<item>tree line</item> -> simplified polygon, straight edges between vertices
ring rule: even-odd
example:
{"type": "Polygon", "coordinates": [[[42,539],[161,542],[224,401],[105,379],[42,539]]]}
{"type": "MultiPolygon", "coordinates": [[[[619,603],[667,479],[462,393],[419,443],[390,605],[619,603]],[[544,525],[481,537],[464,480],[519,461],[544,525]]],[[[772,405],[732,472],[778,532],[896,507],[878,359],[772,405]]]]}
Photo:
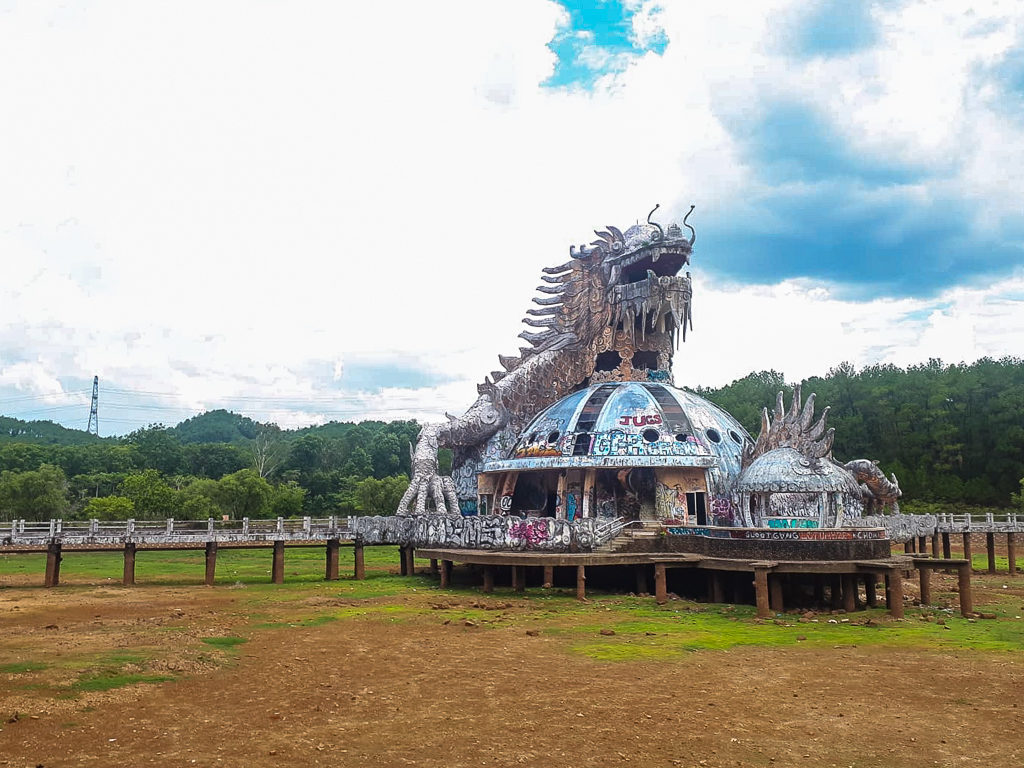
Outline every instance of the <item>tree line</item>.
{"type": "Polygon", "coordinates": [[[23,422],[5,417],[0,422],[0,519],[128,519],[204,519],[208,517],[252,518],[393,513],[407,486],[410,469],[410,445],[420,429],[414,421],[337,423],[296,430],[283,430],[225,411],[213,411],[194,417],[172,428],[155,424],[120,438],[100,438],[46,423],[23,422]]]}
{"type": "MultiPolygon", "coordinates": [[[[315,516],[394,513],[411,471],[409,449],[420,428],[415,421],[332,423],[289,431],[222,410],[202,413],[171,428],[155,424],[120,438],[101,438],[47,422],[26,422],[0,416],[0,519],[98,518],[113,519],[240,517],[315,516]]],[[[840,462],[860,457],[876,460],[886,473],[895,472],[904,492],[903,508],[909,511],[957,511],[965,507],[1024,507],[1024,363],[1017,358],[983,359],[969,365],[945,365],[937,360],[906,368],[880,364],[858,370],[848,363],[801,382],[803,394],[817,393],[817,410],[830,406],[829,424],[837,429],[833,453],[840,462]]],[[[729,411],[756,437],[762,407],[773,408],[777,391],[785,391],[787,405],[793,388],[778,371],[761,371],[719,388],[699,388],[695,391],[729,411]]],[[[441,471],[450,470],[450,453],[442,452],[441,471]]]]}
{"type": "MultiPolygon", "coordinates": [[[[801,381],[803,396],[815,393],[817,413],[829,405],[828,424],[836,429],[833,453],[840,462],[862,457],[878,461],[885,473],[895,472],[910,507],[952,510],[957,506],[1006,507],[1019,501],[1024,473],[1024,362],[1017,358],[983,359],[971,364],[944,365],[939,359],[903,368],[892,365],[872,365],[857,371],[851,364],[841,364],[822,377],[811,377],[801,381]]],[[[788,407],[793,387],[777,371],[761,371],[716,389],[697,389],[698,393],[731,412],[755,437],[760,427],[760,408],[774,406],[776,392],[784,390],[788,407]]]]}

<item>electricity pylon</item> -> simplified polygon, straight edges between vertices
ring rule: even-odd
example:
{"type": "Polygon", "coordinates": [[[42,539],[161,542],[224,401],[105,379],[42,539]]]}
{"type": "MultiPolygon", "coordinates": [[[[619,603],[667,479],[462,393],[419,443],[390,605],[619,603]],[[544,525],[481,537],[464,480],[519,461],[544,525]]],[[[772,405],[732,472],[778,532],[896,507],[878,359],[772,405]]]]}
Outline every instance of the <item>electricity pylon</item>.
{"type": "Polygon", "coordinates": [[[98,436],[98,376],[94,376],[91,405],[87,429],[87,433],[91,433],[98,436]]]}

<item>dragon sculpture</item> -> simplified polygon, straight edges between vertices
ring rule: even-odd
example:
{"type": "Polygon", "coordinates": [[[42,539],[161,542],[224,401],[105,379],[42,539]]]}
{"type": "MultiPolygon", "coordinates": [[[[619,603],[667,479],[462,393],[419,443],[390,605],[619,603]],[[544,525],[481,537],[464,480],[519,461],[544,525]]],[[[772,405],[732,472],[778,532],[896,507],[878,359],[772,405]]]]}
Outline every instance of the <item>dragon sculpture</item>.
{"type": "Polygon", "coordinates": [[[761,429],[755,444],[746,445],[743,456],[744,469],[760,456],[779,448],[792,448],[806,458],[810,466],[815,467],[823,461],[830,462],[852,474],[859,487],[866,514],[881,512],[886,506],[899,513],[898,499],[903,495],[894,472],[888,479],[874,461],[859,459],[840,464],[833,459],[832,452],[835,429],[825,427],[830,407],[824,408],[819,418],[814,421],[815,393],[810,394],[806,402],[802,402],[801,385],[796,383],[790,409],[785,409],[783,392],[778,392],[774,412],[771,417],[767,408],[762,409],[761,429]]]}
{"type": "Polygon", "coordinates": [[[504,456],[521,428],[538,412],[568,394],[590,384],[604,381],[649,380],[671,383],[672,354],[692,326],[691,309],[692,286],[690,274],[677,274],[689,263],[696,232],[687,222],[693,206],[682,221],[691,234],[687,238],[675,223],[666,229],[651,220],[657,205],[643,222],[624,230],[608,225],[589,246],[570,247],[570,261],[544,270],[538,296],[523,322],[532,329],[519,334],[530,346],[521,348],[519,356],[499,356],[500,367],[478,385],[478,400],[460,417],[448,416],[448,423],[424,425],[412,454],[413,478],[399,505],[398,514],[458,511],[460,506],[475,511],[476,495],[475,477],[484,461],[504,456]],[[438,470],[438,451],[442,446],[454,449],[452,476],[441,476],[438,470]]]}

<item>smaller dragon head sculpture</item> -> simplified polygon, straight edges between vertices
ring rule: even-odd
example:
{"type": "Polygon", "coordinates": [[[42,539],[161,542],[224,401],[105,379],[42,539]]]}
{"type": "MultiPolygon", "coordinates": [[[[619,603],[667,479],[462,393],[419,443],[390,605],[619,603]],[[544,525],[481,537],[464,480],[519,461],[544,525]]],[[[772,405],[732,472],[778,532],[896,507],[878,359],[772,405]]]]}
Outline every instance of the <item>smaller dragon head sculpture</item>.
{"type": "Polygon", "coordinates": [[[805,404],[802,400],[801,385],[797,384],[794,389],[791,407],[786,411],[783,392],[778,392],[773,417],[769,417],[768,408],[763,408],[761,431],[754,445],[745,447],[742,463],[745,468],[762,455],[774,449],[786,447],[796,450],[815,466],[824,458],[830,458],[835,432],[834,428],[826,428],[826,421],[830,408],[826,406],[818,420],[814,421],[815,393],[809,396],[805,404]]]}

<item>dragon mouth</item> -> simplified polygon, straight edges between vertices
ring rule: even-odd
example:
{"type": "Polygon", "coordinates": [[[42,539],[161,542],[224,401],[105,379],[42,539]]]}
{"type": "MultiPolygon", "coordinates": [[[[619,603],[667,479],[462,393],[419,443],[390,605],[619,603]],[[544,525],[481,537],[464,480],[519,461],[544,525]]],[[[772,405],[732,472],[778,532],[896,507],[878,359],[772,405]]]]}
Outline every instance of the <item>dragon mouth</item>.
{"type": "Polygon", "coordinates": [[[685,244],[681,246],[673,246],[669,245],[646,248],[623,259],[618,265],[622,269],[617,285],[624,285],[641,282],[647,279],[651,273],[659,277],[671,277],[677,275],[683,266],[690,263],[690,248],[685,244]]]}

